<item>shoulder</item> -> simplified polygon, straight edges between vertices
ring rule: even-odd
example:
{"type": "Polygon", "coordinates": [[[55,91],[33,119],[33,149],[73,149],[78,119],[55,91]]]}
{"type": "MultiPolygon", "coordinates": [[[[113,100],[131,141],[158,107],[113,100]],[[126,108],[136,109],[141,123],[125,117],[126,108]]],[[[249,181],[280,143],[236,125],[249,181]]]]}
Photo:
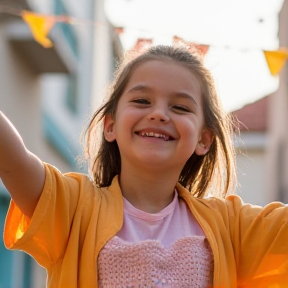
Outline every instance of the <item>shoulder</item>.
{"type": "Polygon", "coordinates": [[[223,211],[223,212],[228,210],[226,209],[241,209],[241,208],[244,204],[240,197],[236,195],[231,195],[227,197],[209,197],[199,198],[195,197],[185,188],[178,183],[177,182],[176,188],[179,194],[187,203],[191,202],[193,206],[195,206],[200,209],[208,210],[212,210],[220,212],[223,211]]]}
{"type": "Polygon", "coordinates": [[[223,221],[228,228],[236,234],[241,232],[241,236],[246,235],[250,230],[251,234],[249,237],[255,233],[267,233],[269,230],[273,235],[287,225],[288,219],[288,206],[279,202],[273,202],[263,207],[246,203],[244,203],[240,197],[236,195],[231,195],[225,198],[219,198],[215,197],[200,199],[195,199],[195,203],[199,203],[198,207],[199,214],[207,213],[207,209],[204,213],[203,208],[199,208],[201,205],[206,207],[214,220],[218,223],[223,221]]]}
{"type": "Polygon", "coordinates": [[[267,217],[272,213],[277,212],[283,210],[287,210],[287,205],[280,202],[272,202],[263,207],[258,205],[254,205],[250,203],[246,203],[237,195],[230,195],[223,198],[213,197],[209,197],[201,199],[196,200],[214,209],[225,209],[232,210],[239,213],[245,214],[246,216],[258,214],[263,217],[267,217]]]}
{"type": "Polygon", "coordinates": [[[94,190],[94,186],[93,183],[89,177],[89,176],[83,173],[73,172],[66,173],[62,173],[59,169],[52,165],[47,163],[44,163],[45,173],[46,177],[44,187],[44,189],[52,189],[52,187],[65,190],[69,189],[70,190],[82,190],[83,186],[89,191],[90,189],[94,190]]]}
{"type": "Polygon", "coordinates": [[[88,183],[92,184],[92,182],[87,174],[77,172],[73,172],[63,173],[56,167],[48,163],[43,162],[45,170],[47,180],[53,181],[61,179],[63,180],[66,179],[73,182],[72,178],[73,179],[81,183],[88,183]]]}
{"type": "Polygon", "coordinates": [[[235,195],[230,195],[226,197],[213,197],[215,196],[210,197],[198,198],[194,198],[196,202],[198,202],[210,208],[211,209],[221,211],[234,210],[236,211],[241,209],[246,205],[239,196],[235,195]]]}
{"type": "Polygon", "coordinates": [[[242,199],[237,195],[231,195],[224,197],[211,197],[197,198],[193,196],[190,192],[179,184],[176,185],[177,189],[179,192],[180,196],[184,198],[186,202],[190,202],[197,210],[204,211],[209,211],[212,213],[222,214],[222,216],[226,215],[230,217],[253,218],[257,216],[262,218],[273,217],[276,215],[282,215],[288,213],[288,206],[280,202],[272,202],[264,207],[259,206],[248,203],[244,203],[242,199]]]}
{"type": "Polygon", "coordinates": [[[63,211],[61,212],[69,211],[69,215],[72,210],[74,214],[77,211],[87,212],[93,208],[94,202],[99,202],[101,199],[100,190],[95,187],[89,177],[83,173],[72,172],[66,173],[62,173],[59,169],[54,166],[47,163],[44,163],[46,177],[42,193],[40,200],[44,201],[48,206],[48,202],[53,208],[52,211],[58,207],[62,207],[63,211]]]}
{"type": "Polygon", "coordinates": [[[61,173],[57,168],[50,164],[44,163],[46,174],[46,178],[44,188],[45,191],[50,190],[50,192],[57,191],[61,193],[65,194],[70,197],[73,195],[80,198],[86,198],[86,202],[92,200],[91,197],[95,200],[102,200],[105,202],[111,202],[115,197],[119,201],[122,197],[122,195],[118,179],[118,176],[115,176],[110,186],[108,187],[98,187],[94,184],[89,175],[83,173],[73,172],[65,173],[61,173]]]}

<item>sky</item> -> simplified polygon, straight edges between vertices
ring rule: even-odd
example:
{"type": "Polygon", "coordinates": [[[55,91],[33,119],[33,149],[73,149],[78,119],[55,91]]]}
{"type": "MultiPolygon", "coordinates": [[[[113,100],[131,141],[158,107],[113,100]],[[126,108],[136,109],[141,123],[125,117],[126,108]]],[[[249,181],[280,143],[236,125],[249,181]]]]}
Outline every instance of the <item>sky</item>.
{"type": "Polygon", "coordinates": [[[257,100],[275,91],[278,86],[278,76],[271,76],[262,50],[278,50],[278,15],[284,0],[105,0],[105,6],[107,17],[111,23],[117,27],[123,27],[124,31],[121,35],[121,39],[124,49],[132,48],[138,38],[144,38],[153,39],[153,44],[172,44],[172,40],[175,35],[182,38],[186,41],[209,45],[209,50],[205,57],[205,64],[211,71],[214,77],[217,89],[226,111],[233,111],[257,100]]]}

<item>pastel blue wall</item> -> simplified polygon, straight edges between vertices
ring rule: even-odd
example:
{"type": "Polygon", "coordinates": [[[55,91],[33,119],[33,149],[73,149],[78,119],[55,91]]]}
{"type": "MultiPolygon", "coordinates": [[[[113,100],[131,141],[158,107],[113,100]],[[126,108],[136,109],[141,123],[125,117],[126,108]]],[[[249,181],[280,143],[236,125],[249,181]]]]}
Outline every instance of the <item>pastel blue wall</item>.
{"type": "MultiPolygon", "coordinates": [[[[12,252],[8,250],[4,247],[3,238],[2,236],[0,239],[0,287],[7,288],[11,287],[11,282],[10,284],[12,277],[12,252]]],[[[1,235],[3,235],[5,218],[9,203],[10,199],[6,196],[2,195],[0,195],[0,227],[1,235]]]]}
{"type": "MultiPolygon", "coordinates": [[[[17,288],[31,288],[32,269],[33,261],[34,261],[30,256],[23,252],[17,251],[12,251],[5,248],[3,241],[3,237],[0,237],[0,288],[15,288],[17,285],[17,288]]],[[[10,202],[10,198],[7,193],[3,186],[0,186],[0,227],[1,235],[3,235],[5,218],[10,202]]]]}

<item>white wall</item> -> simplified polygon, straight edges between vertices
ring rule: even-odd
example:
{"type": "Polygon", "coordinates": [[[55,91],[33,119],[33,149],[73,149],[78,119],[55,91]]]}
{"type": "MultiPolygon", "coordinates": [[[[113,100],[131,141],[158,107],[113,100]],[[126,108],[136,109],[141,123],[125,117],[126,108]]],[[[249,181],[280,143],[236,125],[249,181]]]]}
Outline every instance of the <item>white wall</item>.
{"type": "Polygon", "coordinates": [[[267,153],[266,149],[267,143],[267,137],[265,133],[249,132],[242,132],[237,142],[236,148],[238,152],[236,157],[237,171],[238,182],[239,184],[236,190],[236,194],[240,196],[244,202],[252,204],[257,205],[263,206],[274,200],[272,196],[267,188],[267,153]]]}
{"type": "Polygon", "coordinates": [[[249,204],[264,206],[270,202],[270,198],[267,192],[266,177],[265,178],[266,172],[266,166],[265,151],[261,150],[249,150],[246,155],[237,155],[237,173],[239,185],[237,188],[237,195],[239,195],[245,203],[251,203],[249,204]]]}

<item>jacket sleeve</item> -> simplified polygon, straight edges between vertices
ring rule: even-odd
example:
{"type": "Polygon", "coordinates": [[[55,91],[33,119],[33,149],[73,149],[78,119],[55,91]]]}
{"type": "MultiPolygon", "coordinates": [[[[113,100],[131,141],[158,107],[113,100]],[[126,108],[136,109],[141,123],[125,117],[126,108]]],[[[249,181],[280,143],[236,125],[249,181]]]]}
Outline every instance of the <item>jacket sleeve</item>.
{"type": "Polygon", "coordinates": [[[263,208],[262,207],[243,204],[240,198],[236,196],[229,196],[226,200],[227,209],[229,218],[231,238],[235,256],[238,281],[238,287],[248,288],[249,287],[272,287],[288,287],[288,206],[278,202],[272,203],[263,208]]]}
{"type": "Polygon", "coordinates": [[[55,167],[45,163],[46,178],[43,190],[37,206],[31,219],[30,219],[23,214],[12,200],[7,214],[4,232],[4,243],[8,249],[12,249],[23,250],[32,256],[42,266],[48,269],[50,266],[55,264],[64,255],[74,216],[77,210],[83,209],[81,202],[81,194],[80,192],[81,180],[86,177],[86,181],[90,182],[86,176],[77,173],[66,175],[61,174],[55,167]]]}

